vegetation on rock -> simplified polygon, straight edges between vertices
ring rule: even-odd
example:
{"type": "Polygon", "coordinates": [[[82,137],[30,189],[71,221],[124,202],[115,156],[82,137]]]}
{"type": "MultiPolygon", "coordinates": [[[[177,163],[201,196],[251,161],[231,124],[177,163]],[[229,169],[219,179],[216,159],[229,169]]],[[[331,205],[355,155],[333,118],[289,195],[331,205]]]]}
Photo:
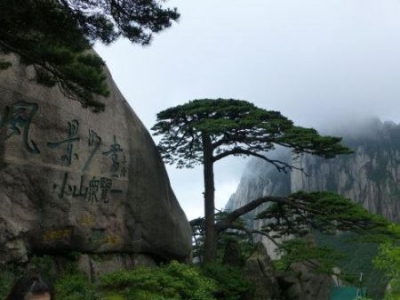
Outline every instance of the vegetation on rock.
{"type": "MultiPolygon", "coordinates": [[[[0,54],[14,53],[18,55],[22,63],[33,66],[36,72],[36,81],[47,86],[58,85],[66,96],[80,101],[84,107],[89,106],[97,111],[104,109],[104,104],[95,100],[94,95],[108,96],[109,92],[105,81],[106,76],[103,71],[104,61],[93,52],[89,51],[94,42],[98,41],[109,44],[122,36],[134,43],[148,45],[151,41],[153,33],[157,33],[171,26],[171,22],[179,18],[179,14],[176,9],[165,8],[157,1],[138,1],[134,0],[122,1],[103,0],[99,1],[79,0],[1,0],[0,5],[0,54]]],[[[8,68],[11,64],[6,57],[0,57],[0,70],[8,68]]]]}

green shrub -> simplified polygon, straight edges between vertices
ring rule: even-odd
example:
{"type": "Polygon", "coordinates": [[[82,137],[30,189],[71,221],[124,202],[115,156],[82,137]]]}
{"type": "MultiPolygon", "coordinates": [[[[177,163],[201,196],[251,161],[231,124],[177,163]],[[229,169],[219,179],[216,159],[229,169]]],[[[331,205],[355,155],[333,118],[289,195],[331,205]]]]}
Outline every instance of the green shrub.
{"type": "Polygon", "coordinates": [[[40,270],[41,274],[45,276],[50,278],[52,274],[53,275],[55,275],[51,272],[53,271],[54,261],[53,257],[47,255],[37,256],[36,255],[31,257],[30,262],[30,263],[35,269],[40,270]]]}
{"type": "MultiPolygon", "coordinates": [[[[215,300],[219,299],[230,300],[236,300],[243,299],[251,290],[251,284],[243,279],[239,268],[220,265],[207,266],[203,268],[182,264],[174,261],[159,267],[150,268],[144,267],[131,270],[122,270],[102,276],[97,283],[91,283],[85,274],[78,271],[68,264],[55,278],[54,284],[57,300],[215,300]]],[[[15,279],[19,277],[26,268],[19,269],[12,267],[1,269],[0,278],[0,300],[5,298],[15,279]]],[[[48,257],[43,256],[33,259],[33,264],[40,266],[45,273],[53,273],[52,264],[48,257]]]]}
{"type": "Polygon", "coordinates": [[[5,299],[11,288],[13,284],[17,277],[13,271],[7,268],[0,268],[0,299],[5,299]]]}
{"type": "Polygon", "coordinates": [[[214,279],[217,284],[217,289],[215,295],[215,299],[234,300],[246,299],[246,296],[252,293],[253,289],[253,284],[249,281],[244,279],[240,268],[218,264],[210,264],[202,267],[202,273],[206,276],[210,278],[214,279]]]}
{"type": "Polygon", "coordinates": [[[109,300],[114,299],[116,295],[123,295],[126,300],[132,299],[139,300],[182,300],[186,299],[195,300],[214,300],[213,294],[216,289],[215,283],[210,279],[202,275],[197,267],[189,266],[173,261],[170,264],[155,268],[147,268],[143,267],[132,270],[125,270],[119,271],[103,276],[100,281],[101,289],[108,295],[105,299],[109,300]]]}
{"type": "Polygon", "coordinates": [[[94,285],[90,283],[88,279],[85,274],[79,273],[74,274],[65,274],[61,276],[56,282],[55,286],[56,296],[58,300],[98,300],[99,298],[94,285]]]}

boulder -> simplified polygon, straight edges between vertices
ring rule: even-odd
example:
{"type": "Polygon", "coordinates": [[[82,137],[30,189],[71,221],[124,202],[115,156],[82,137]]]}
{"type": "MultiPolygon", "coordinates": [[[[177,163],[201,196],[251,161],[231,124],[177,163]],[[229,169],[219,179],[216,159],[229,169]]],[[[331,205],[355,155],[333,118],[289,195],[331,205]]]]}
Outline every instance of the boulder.
{"type": "Polygon", "coordinates": [[[15,56],[9,54],[6,59],[13,62],[12,67],[0,72],[0,263],[12,261],[26,262],[31,254],[60,253],[71,251],[86,253],[121,253],[142,254],[157,261],[176,259],[184,262],[190,258],[191,246],[191,230],[185,215],[175,197],[162,161],[150,135],[115,85],[109,72],[105,70],[111,95],[106,98],[99,98],[106,106],[105,112],[95,113],[88,109],[82,108],[81,104],[66,97],[58,87],[49,88],[38,84],[33,80],[34,72],[32,68],[19,63],[15,56]]]}
{"type": "Polygon", "coordinates": [[[229,240],[226,245],[224,251],[224,253],[222,261],[223,265],[227,265],[235,267],[241,267],[242,265],[242,261],[241,257],[240,248],[238,242],[234,240],[229,240]]]}
{"type": "Polygon", "coordinates": [[[274,267],[265,247],[262,243],[258,243],[255,250],[252,254],[247,260],[244,269],[244,277],[254,283],[255,288],[254,293],[251,298],[253,300],[281,300],[279,286],[275,276],[275,271],[274,267]]]}
{"type": "Polygon", "coordinates": [[[300,263],[293,263],[291,266],[289,271],[282,271],[277,273],[277,279],[284,299],[289,300],[329,300],[330,291],[333,281],[329,275],[316,272],[315,266],[308,262],[304,262],[300,263]]]}
{"type": "MultiPolygon", "coordinates": [[[[110,273],[123,269],[132,269],[136,267],[155,267],[156,265],[152,257],[148,257],[142,254],[122,254],[114,253],[112,254],[101,254],[93,255],[84,254],[79,257],[78,264],[78,269],[82,270],[88,277],[88,278],[92,283],[98,278],[105,274],[110,273]]],[[[61,265],[61,269],[65,269],[65,263],[62,262],[58,264],[61,265]]],[[[56,270],[55,274],[59,272],[56,270]]],[[[58,258],[58,263],[60,260],[58,258]]]]}

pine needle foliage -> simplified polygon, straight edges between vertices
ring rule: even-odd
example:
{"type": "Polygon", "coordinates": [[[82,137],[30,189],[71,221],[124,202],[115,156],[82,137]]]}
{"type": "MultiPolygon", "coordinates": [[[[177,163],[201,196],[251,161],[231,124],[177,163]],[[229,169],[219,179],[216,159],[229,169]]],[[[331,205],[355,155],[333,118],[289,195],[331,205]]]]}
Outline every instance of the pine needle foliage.
{"type": "MultiPolygon", "coordinates": [[[[91,107],[95,111],[100,111],[104,109],[104,104],[95,99],[95,96],[108,96],[109,92],[106,82],[106,76],[103,70],[104,64],[102,59],[90,50],[94,43],[98,41],[109,44],[122,36],[134,43],[147,45],[151,42],[153,34],[171,26],[172,21],[176,20],[180,17],[176,9],[163,8],[156,0],[133,0],[125,1],[103,0],[96,1],[90,0],[0,0],[0,54],[14,53],[18,55],[22,63],[34,66],[37,82],[46,86],[59,86],[66,96],[81,102],[84,107],[91,107]]],[[[0,71],[8,68],[11,64],[6,58],[0,58],[0,71]]]]}
{"type": "Polygon", "coordinates": [[[269,220],[263,228],[263,230],[269,233],[273,233],[275,237],[290,235],[301,237],[314,232],[318,232],[327,235],[333,235],[340,231],[345,232],[352,232],[362,234],[366,234],[372,238],[377,239],[381,236],[387,237],[391,234],[387,228],[389,222],[381,216],[372,214],[358,204],[353,203],[351,200],[337,194],[330,192],[297,192],[279,200],[274,201],[263,211],[256,216],[256,219],[262,219],[269,220]]]}
{"type": "Polygon", "coordinates": [[[270,160],[263,154],[274,149],[278,145],[290,148],[297,154],[304,153],[314,154],[327,158],[331,158],[339,154],[348,154],[353,152],[340,144],[341,137],[322,136],[314,129],[295,126],[293,122],[279,112],[262,109],[247,101],[231,99],[199,99],[167,109],[157,114],[157,122],[152,128],[155,136],[159,135],[163,136],[158,145],[165,163],[174,164],[179,168],[190,168],[198,164],[203,164],[204,134],[210,137],[213,154],[213,163],[229,155],[240,156],[264,156],[265,160],[272,163],[281,171],[289,171],[291,166],[282,162],[270,160]]]}
{"type": "Polygon", "coordinates": [[[280,270],[289,270],[293,263],[307,263],[317,272],[328,274],[330,274],[337,263],[343,256],[342,254],[326,246],[320,246],[307,239],[294,239],[283,242],[278,251],[282,258],[275,262],[275,267],[280,270]]]}

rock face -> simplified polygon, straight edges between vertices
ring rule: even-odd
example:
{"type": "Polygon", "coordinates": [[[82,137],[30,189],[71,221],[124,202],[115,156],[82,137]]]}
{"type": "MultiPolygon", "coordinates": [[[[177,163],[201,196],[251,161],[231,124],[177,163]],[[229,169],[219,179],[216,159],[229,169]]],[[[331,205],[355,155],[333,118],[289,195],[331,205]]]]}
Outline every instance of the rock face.
{"type": "Polygon", "coordinates": [[[265,247],[262,243],[258,243],[255,250],[251,256],[247,260],[244,269],[244,277],[249,280],[253,282],[255,286],[254,295],[250,298],[253,300],[281,300],[279,285],[275,276],[275,271],[270,258],[267,252],[265,247]]]}
{"type": "Polygon", "coordinates": [[[298,171],[291,173],[291,191],[306,190],[326,190],[336,192],[347,197],[360,204],[370,212],[380,214],[395,222],[400,222],[400,126],[390,122],[381,123],[377,120],[372,120],[366,124],[362,133],[344,136],[344,143],[354,150],[354,154],[341,156],[331,160],[325,160],[316,157],[305,155],[294,163],[305,168],[307,175],[298,171]]]}
{"type": "MultiPolygon", "coordinates": [[[[336,158],[327,160],[308,155],[301,156],[298,160],[293,161],[290,152],[286,152],[279,149],[271,158],[290,161],[305,169],[305,173],[294,171],[288,174],[280,173],[272,166],[259,160],[250,160],[243,174],[235,194],[231,196],[226,208],[232,210],[238,208],[259,197],[267,195],[286,195],[301,190],[310,191],[327,190],[341,194],[362,205],[371,212],[381,214],[395,222],[400,222],[400,126],[390,122],[383,123],[375,119],[370,119],[354,126],[328,133],[330,134],[344,137],[343,143],[354,150],[353,154],[340,156],[336,158]]],[[[293,298],[304,299],[294,277],[288,274],[282,282],[286,288],[281,290],[292,289],[293,298]]],[[[265,207],[260,207],[246,216],[246,220],[253,229],[261,229],[263,222],[253,220],[254,216],[265,207]]],[[[277,258],[274,245],[266,239],[259,237],[266,246],[272,259],[277,258]]],[[[355,272],[362,271],[365,265],[361,265],[359,260],[353,258],[353,269],[357,266],[357,270],[348,270],[348,272],[355,272]]],[[[380,276],[372,273],[365,276],[372,285],[378,285],[374,280],[375,276],[380,276]]],[[[380,288],[376,287],[375,291],[375,297],[379,298],[380,288]]],[[[319,289],[320,284],[315,285],[315,289],[319,289]]],[[[311,299],[324,299],[316,297],[311,299]]],[[[362,252],[364,256],[367,252],[362,252]]]]}
{"type": "Polygon", "coordinates": [[[223,257],[222,261],[223,265],[227,265],[237,267],[241,267],[242,262],[240,256],[240,247],[237,241],[231,240],[229,240],[226,245],[225,248],[223,257]]]}
{"type": "Polygon", "coordinates": [[[296,263],[291,266],[291,272],[279,272],[277,275],[277,280],[282,292],[283,299],[292,300],[329,300],[331,286],[332,284],[332,278],[327,275],[315,273],[312,266],[311,266],[306,263],[296,263]]]}
{"type": "MultiPolygon", "coordinates": [[[[289,174],[280,173],[271,165],[260,160],[254,159],[250,160],[243,174],[236,192],[227,203],[226,208],[231,210],[242,206],[252,200],[265,195],[286,195],[300,190],[311,191],[325,190],[336,192],[351,199],[356,202],[361,204],[371,212],[381,214],[393,221],[400,222],[400,126],[390,122],[383,123],[378,120],[373,119],[364,122],[361,128],[351,131],[340,131],[333,134],[344,137],[343,143],[354,150],[353,154],[339,156],[333,159],[326,160],[315,156],[304,155],[293,161],[290,152],[280,149],[270,157],[290,162],[294,165],[303,168],[305,172],[295,170],[289,174]]],[[[260,209],[248,215],[249,222],[253,222],[252,218],[260,209]]],[[[251,223],[256,229],[261,225],[257,223],[251,223]]]]}
{"type": "Polygon", "coordinates": [[[0,73],[0,262],[15,261],[26,261],[31,253],[61,253],[67,251],[76,251],[86,253],[126,253],[150,256],[156,261],[173,259],[184,260],[189,259],[191,246],[191,232],[189,224],[172,191],[163,163],[149,134],[117,88],[107,71],[111,97],[99,99],[107,105],[104,113],[94,113],[89,109],[83,109],[80,104],[65,97],[58,88],[45,88],[32,81],[33,69],[19,64],[15,57],[9,56],[13,63],[12,67],[0,73]]]}

